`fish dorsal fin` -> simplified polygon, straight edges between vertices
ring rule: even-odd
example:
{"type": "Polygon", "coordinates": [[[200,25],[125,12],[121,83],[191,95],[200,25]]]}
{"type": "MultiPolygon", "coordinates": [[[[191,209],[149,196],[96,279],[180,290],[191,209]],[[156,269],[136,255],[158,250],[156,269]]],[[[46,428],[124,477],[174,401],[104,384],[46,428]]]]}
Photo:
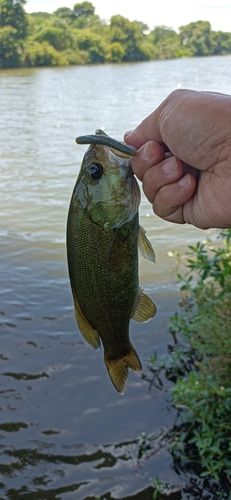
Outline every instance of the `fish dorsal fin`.
{"type": "Polygon", "coordinates": [[[118,392],[123,395],[125,391],[128,379],[128,368],[134,371],[140,373],[142,370],[142,366],[138,356],[134,348],[131,345],[131,351],[123,357],[115,360],[108,359],[106,353],[104,358],[107,369],[112,382],[118,392]]]}
{"type": "Polygon", "coordinates": [[[155,253],[153,248],[151,244],[146,235],[146,233],[145,229],[141,226],[139,226],[138,237],[138,244],[139,250],[142,256],[148,260],[154,262],[155,264],[156,260],[155,253]]]}
{"type": "Polygon", "coordinates": [[[152,318],[156,313],[156,307],[149,296],[145,294],[141,288],[140,287],[138,297],[136,305],[134,312],[132,316],[132,319],[139,322],[146,322],[152,318]]]}
{"type": "Polygon", "coordinates": [[[83,336],[87,342],[89,344],[97,351],[99,350],[101,345],[99,336],[97,330],[93,329],[83,314],[78,302],[75,296],[74,295],[75,314],[77,323],[81,332],[83,336]]]}

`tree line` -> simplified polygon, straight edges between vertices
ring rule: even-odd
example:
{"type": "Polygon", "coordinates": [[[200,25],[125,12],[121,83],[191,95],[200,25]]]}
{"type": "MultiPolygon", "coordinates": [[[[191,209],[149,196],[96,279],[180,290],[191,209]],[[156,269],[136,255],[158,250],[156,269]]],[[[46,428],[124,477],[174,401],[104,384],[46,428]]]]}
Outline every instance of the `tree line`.
{"type": "Polygon", "coordinates": [[[65,7],[58,8],[51,14],[43,12],[26,13],[24,7],[26,0],[0,0],[0,68],[46,66],[76,65],[87,64],[133,62],[196,56],[222,55],[231,53],[231,32],[213,31],[209,22],[205,21],[198,21],[179,28],[179,34],[167,26],[158,26],[151,30],[145,23],[138,21],[130,21],[119,14],[112,16],[108,24],[95,13],[95,8],[91,2],[87,1],[75,4],[72,9],[65,7]]]}

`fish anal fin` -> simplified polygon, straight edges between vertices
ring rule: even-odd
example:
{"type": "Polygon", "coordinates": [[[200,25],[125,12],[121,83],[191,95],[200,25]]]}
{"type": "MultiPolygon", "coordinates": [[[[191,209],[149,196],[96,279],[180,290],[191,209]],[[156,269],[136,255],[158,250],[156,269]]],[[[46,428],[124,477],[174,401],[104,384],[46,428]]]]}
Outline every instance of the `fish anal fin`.
{"type": "Polygon", "coordinates": [[[83,336],[87,342],[89,344],[97,351],[99,350],[101,345],[99,336],[97,330],[93,329],[83,314],[78,302],[75,296],[74,295],[74,300],[75,312],[76,320],[80,330],[83,336]]]}
{"type": "Polygon", "coordinates": [[[146,233],[145,229],[141,226],[139,226],[138,237],[138,245],[140,253],[144,258],[150,261],[155,263],[156,261],[155,253],[153,248],[151,244],[146,235],[146,233]]]}
{"type": "Polygon", "coordinates": [[[156,306],[148,295],[145,294],[141,288],[140,287],[138,297],[134,312],[133,311],[132,319],[139,322],[146,322],[152,318],[156,313],[156,306]]]}
{"type": "Polygon", "coordinates": [[[142,372],[142,366],[138,356],[134,348],[132,347],[130,352],[125,356],[115,360],[108,360],[106,353],[104,358],[107,369],[112,382],[118,392],[122,395],[124,394],[126,389],[128,378],[128,368],[136,372],[142,372]]]}

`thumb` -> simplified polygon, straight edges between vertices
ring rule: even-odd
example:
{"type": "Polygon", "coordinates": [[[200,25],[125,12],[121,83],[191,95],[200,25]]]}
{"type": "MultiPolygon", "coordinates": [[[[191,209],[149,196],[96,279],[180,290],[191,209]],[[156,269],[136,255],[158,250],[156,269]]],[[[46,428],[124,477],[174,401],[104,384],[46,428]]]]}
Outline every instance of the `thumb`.
{"type": "Polygon", "coordinates": [[[160,133],[159,123],[160,107],[159,107],[142,121],[134,130],[126,132],[124,135],[124,141],[128,144],[133,146],[139,148],[147,142],[151,140],[159,142],[161,144],[164,142],[160,133]]]}

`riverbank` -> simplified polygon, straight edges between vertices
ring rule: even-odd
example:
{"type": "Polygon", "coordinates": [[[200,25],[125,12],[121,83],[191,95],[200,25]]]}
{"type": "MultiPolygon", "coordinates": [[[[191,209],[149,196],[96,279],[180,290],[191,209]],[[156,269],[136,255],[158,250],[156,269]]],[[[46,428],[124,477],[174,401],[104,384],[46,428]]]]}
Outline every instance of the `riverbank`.
{"type": "Polygon", "coordinates": [[[119,14],[112,16],[108,23],[95,14],[95,8],[91,2],[74,3],[73,9],[66,7],[59,8],[51,14],[46,12],[34,12],[27,15],[23,7],[23,2],[18,1],[15,5],[9,0],[5,0],[5,12],[1,19],[0,26],[1,51],[0,62],[0,68],[77,65],[111,63],[132,62],[172,59],[186,57],[224,55],[231,53],[231,32],[213,31],[209,22],[200,20],[179,27],[179,34],[170,27],[160,25],[151,29],[141,21],[131,21],[119,14]]]}

